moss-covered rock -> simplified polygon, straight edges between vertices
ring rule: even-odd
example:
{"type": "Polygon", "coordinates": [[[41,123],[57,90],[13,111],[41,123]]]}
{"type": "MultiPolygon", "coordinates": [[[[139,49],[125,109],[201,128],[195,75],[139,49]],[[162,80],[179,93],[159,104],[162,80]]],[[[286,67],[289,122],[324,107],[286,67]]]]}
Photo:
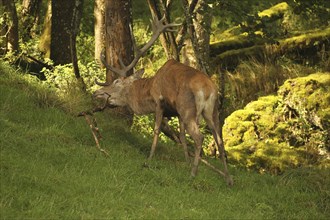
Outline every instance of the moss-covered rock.
{"type": "Polygon", "coordinates": [[[317,73],[309,76],[286,81],[283,86],[279,89],[278,93],[284,102],[286,107],[291,110],[295,110],[298,115],[304,120],[308,123],[316,127],[323,129],[330,126],[329,124],[330,118],[330,95],[329,91],[330,83],[330,79],[329,74],[323,74],[317,73]]]}
{"type": "Polygon", "coordinates": [[[330,166],[330,116],[330,73],[317,73],[304,77],[287,80],[280,88],[276,96],[261,97],[256,101],[250,103],[242,110],[234,111],[226,120],[223,129],[224,140],[226,149],[231,162],[252,169],[262,172],[279,173],[288,168],[313,165],[318,166],[330,166]]]}

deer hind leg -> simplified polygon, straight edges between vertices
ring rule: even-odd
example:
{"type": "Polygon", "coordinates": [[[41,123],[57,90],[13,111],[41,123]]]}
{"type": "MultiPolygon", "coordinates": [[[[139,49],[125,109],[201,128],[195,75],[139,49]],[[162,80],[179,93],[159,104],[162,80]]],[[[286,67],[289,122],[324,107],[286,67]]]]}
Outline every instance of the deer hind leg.
{"type": "Polygon", "coordinates": [[[220,157],[223,163],[224,167],[225,178],[227,182],[228,185],[233,185],[233,181],[231,176],[229,174],[228,170],[227,163],[224,146],[222,138],[220,132],[220,124],[218,116],[218,112],[215,105],[211,108],[205,109],[203,113],[204,118],[208,126],[212,132],[212,134],[216,143],[216,148],[219,153],[220,153],[220,157]]]}
{"type": "Polygon", "coordinates": [[[194,120],[192,120],[186,124],[187,131],[190,136],[191,136],[195,143],[195,155],[192,166],[191,175],[193,177],[195,177],[197,175],[198,167],[200,159],[201,150],[202,148],[203,136],[200,131],[197,122],[194,120]]]}

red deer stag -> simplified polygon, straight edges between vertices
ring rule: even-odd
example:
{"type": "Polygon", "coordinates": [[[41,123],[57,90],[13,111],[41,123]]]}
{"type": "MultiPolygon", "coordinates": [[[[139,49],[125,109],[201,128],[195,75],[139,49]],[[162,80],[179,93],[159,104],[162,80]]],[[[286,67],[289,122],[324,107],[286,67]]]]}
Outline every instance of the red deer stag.
{"type": "Polygon", "coordinates": [[[195,155],[192,166],[191,175],[196,177],[202,147],[203,137],[199,129],[199,121],[202,116],[212,132],[224,166],[224,176],[229,185],[233,184],[232,179],[228,172],[223,143],[220,133],[218,109],[218,92],[217,88],[207,75],[193,68],[178,62],[172,59],[166,62],[157,72],[154,77],[148,78],[140,78],[145,70],[140,70],[130,76],[126,76],[127,72],[133,68],[139,59],[152,45],[163,31],[168,31],[169,28],[177,26],[177,24],[164,24],[163,19],[155,22],[154,34],[149,42],[143,47],[137,51],[137,55],[127,67],[121,63],[123,69],[118,69],[106,64],[103,56],[100,57],[106,68],[121,76],[111,84],[107,83],[100,83],[96,81],[97,85],[104,86],[93,94],[94,99],[102,100],[109,107],[119,107],[127,106],[136,114],[144,114],[155,113],[155,118],[154,137],[148,161],[153,157],[158,140],[161,124],[163,117],[179,116],[180,129],[180,140],[184,148],[186,159],[189,157],[185,138],[185,130],[191,136],[195,143],[195,155]]]}

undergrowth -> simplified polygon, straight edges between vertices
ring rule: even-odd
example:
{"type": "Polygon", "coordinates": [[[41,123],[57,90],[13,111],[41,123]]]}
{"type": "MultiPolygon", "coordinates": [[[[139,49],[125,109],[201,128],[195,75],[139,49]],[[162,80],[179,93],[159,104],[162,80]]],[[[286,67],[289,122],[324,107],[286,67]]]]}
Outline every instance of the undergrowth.
{"type": "Polygon", "coordinates": [[[290,62],[286,62],[285,57],[275,62],[268,58],[268,61],[262,63],[252,58],[246,61],[241,61],[237,68],[233,71],[226,71],[224,75],[226,87],[225,98],[226,103],[225,110],[227,116],[237,109],[240,109],[250,102],[258,99],[258,97],[276,93],[279,87],[283,84],[286,79],[304,76],[316,71],[315,69],[300,65],[290,62]]]}

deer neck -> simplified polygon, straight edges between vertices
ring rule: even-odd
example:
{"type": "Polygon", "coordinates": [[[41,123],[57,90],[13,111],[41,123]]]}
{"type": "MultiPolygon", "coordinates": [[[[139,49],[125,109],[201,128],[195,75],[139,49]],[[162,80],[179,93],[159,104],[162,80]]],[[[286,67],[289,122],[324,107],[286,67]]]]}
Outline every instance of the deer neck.
{"type": "Polygon", "coordinates": [[[144,78],[134,81],[128,90],[128,104],[129,106],[135,114],[146,114],[153,113],[155,110],[156,105],[154,100],[150,93],[150,89],[153,83],[154,79],[153,77],[151,78],[144,78]]]}

